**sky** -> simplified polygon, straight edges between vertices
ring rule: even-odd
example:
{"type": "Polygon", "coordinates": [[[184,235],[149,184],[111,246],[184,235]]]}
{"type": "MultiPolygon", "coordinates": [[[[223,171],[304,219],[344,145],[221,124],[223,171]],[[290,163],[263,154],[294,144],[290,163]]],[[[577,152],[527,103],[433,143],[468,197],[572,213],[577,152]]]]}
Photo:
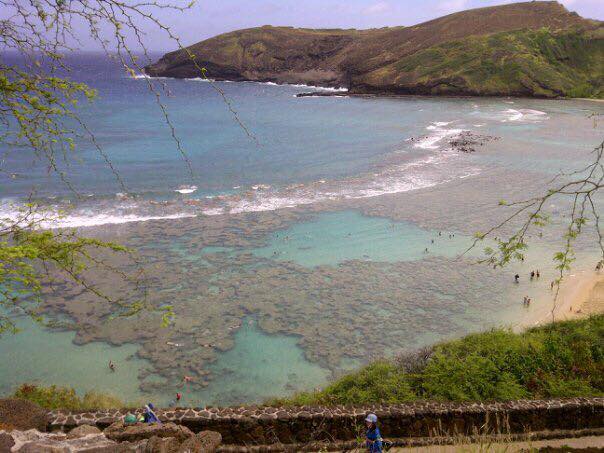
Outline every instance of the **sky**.
{"type": "MultiPolygon", "coordinates": [[[[412,25],[461,10],[512,2],[509,0],[198,0],[191,9],[183,13],[160,9],[154,11],[159,20],[170,27],[186,46],[218,34],[239,29],[267,25],[278,25],[313,28],[376,28],[388,26],[412,25]]],[[[604,20],[604,0],[560,0],[568,9],[588,18],[604,20]]],[[[177,45],[155,26],[143,26],[147,48],[151,50],[162,51],[174,50],[177,45]]],[[[98,50],[100,46],[84,33],[85,29],[80,23],[78,36],[81,41],[80,50],[98,50]]],[[[184,5],[190,0],[158,0],[159,4],[173,3],[184,5]]],[[[6,17],[6,12],[0,12],[0,18],[6,17]]]]}
{"type": "MultiPolygon", "coordinates": [[[[282,25],[313,28],[377,28],[387,26],[412,25],[458,11],[512,2],[504,0],[198,0],[194,7],[186,13],[161,13],[160,17],[172,27],[186,45],[226,32],[238,29],[266,25],[282,25]]],[[[604,20],[604,0],[560,0],[568,9],[588,18],[604,20]]],[[[147,41],[149,49],[158,50],[171,50],[175,47],[158,30],[147,30],[147,41]]]]}

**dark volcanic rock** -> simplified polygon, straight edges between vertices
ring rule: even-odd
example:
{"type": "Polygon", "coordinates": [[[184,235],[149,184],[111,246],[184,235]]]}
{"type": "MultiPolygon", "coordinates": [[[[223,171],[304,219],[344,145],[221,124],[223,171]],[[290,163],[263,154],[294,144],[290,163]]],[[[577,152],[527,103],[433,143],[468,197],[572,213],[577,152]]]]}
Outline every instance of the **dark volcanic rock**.
{"type": "MultiPolygon", "coordinates": [[[[145,448],[145,453],[178,453],[180,450],[180,441],[173,437],[167,437],[165,438],[154,436],[147,441],[145,448]]],[[[195,452],[192,449],[191,452],[195,452]]]]}
{"type": "Polygon", "coordinates": [[[16,429],[21,430],[36,429],[40,431],[46,431],[47,421],[47,411],[35,404],[26,400],[16,399],[0,399],[0,422],[4,429],[16,429]]]}
{"type": "Polygon", "coordinates": [[[0,453],[9,452],[11,451],[11,449],[15,444],[15,443],[11,435],[5,432],[0,432],[0,453]]]}
{"type": "Polygon", "coordinates": [[[100,429],[95,426],[89,425],[81,425],[71,430],[68,434],[68,438],[78,438],[90,435],[99,435],[102,433],[100,429]]]}
{"type": "Polygon", "coordinates": [[[475,152],[477,147],[483,146],[485,144],[491,141],[498,140],[499,137],[484,135],[477,134],[469,131],[464,131],[450,139],[448,143],[454,149],[460,152],[469,153],[475,152]]]}
{"type": "Polygon", "coordinates": [[[220,433],[212,431],[202,431],[185,441],[180,448],[181,453],[189,452],[202,453],[214,453],[220,445],[222,441],[222,437],[220,433]]]}
{"type": "Polygon", "coordinates": [[[134,442],[145,439],[149,439],[153,437],[168,438],[174,438],[181,442],[194,435],[187,427],[172,423],[158,424],[144,424],[140,423],[133,425],[126,425],[121,421],[117,421],[103,431],[107,438],[119,442],[134,442]]]}

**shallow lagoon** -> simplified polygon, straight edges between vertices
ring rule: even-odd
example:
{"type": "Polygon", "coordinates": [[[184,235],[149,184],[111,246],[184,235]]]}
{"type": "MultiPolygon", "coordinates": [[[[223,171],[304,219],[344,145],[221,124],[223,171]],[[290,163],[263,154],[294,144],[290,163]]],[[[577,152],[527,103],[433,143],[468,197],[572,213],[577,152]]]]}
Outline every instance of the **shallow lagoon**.
{"type": "Polygon", "coordinates": [[[350,260],[369,260],[385,262],[422,260],[428,254],[453,258],[465,251],[471,244],[471,239],[462,235],[447,231],[426,231],[409,222],[394,222],[388,219],[363,216],[356,211],[342,211],[320,215],[315,221],[299,223],[288,229],[271,235],[269,245],[252,251],[255,255],[282,261],[291,261],[305,266],[334,265],[350,260]]]}

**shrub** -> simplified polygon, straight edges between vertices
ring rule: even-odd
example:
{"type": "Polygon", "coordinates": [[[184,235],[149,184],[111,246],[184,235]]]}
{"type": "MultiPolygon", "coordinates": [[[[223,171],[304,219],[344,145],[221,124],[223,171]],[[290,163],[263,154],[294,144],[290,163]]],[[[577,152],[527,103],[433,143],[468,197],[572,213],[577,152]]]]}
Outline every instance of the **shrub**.
{"type": "Polygon", "coordinates": [[[75,410],[98,409],[111,409],[124,407],[124,403],[120,400],[112,396],[96,392],[88,392],[81,398],[78,396],[73,388],[61,387],[53,385],[46,387],[33,384],[23,384],[14,392],[14,397],[27,400],[35,403],[47,409],[62,409],[75,410]]]}
{"type": "Polygon", "coordinates": [[[483,333],[469,335],[461,339],[440,344],[416,354],[407,354],[391,362],[383,361],[372,364],[333,383],[321,391],[301,393],[291,398],[274,401],[280,404],[356,404],[379,402],[394,403],[422,399],[461,401],[474,400],[509,400],[523,398],[592,396],[604,396],[604,314],[582,320],[560,322],[516,334],[508,330],[498,329],[483,333]]]}

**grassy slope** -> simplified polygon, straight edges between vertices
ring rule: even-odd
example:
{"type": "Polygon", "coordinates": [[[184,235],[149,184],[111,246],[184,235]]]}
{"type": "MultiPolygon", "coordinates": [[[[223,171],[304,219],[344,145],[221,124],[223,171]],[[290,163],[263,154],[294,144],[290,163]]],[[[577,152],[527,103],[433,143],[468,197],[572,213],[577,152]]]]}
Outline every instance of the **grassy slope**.
{"type": "Polygon", "coordinates": [[[28,400],[48,409],[86,410],[101,409],[110,409],[126,407],[133,407],[136,405],[130,404],[126,404],[121,400],[113,396],[94,391],[88,392],[82,397],[78,396],[74,389],[70,388],[54,386],[54,385],[46,387],[32,384],[21,384],[12,397],[28,400]]]}
{"type": "Polygon", "coordinates": [[[272,404],[357,404],[381,402],[394,403],[424,399],[461,401],[472,400],[507,400],[525,398],[591,396],[604,395],[604,314],[586,320],[562,322],[517,334],[504,330],[495,330],[485,333],[470,335],[459,340],[443,343],[435,346],[429,359],[425,360],[423,355],[403,358],[396,361],[383,361],[372,364],[355,373],[343,377],[321,391],[301,393],[290,398],[275,400],[272,404]]]}
{"type": "Polygon", "coordinates": [[[421,51],[369,74],[359,80],[360,91],[422,92],[426,94],[526,95],[548,97],[560,96],[604,98],[604,28],[586,31],[573,30],[553,31],[546,28],[532,31],[528,30],[498,33],[484,36],[476,36],[435,46],[421,51]]]}

